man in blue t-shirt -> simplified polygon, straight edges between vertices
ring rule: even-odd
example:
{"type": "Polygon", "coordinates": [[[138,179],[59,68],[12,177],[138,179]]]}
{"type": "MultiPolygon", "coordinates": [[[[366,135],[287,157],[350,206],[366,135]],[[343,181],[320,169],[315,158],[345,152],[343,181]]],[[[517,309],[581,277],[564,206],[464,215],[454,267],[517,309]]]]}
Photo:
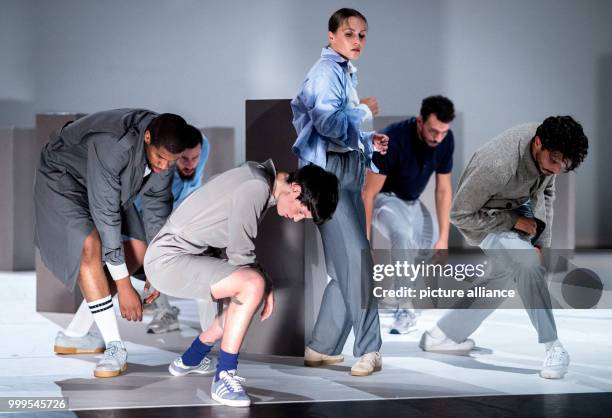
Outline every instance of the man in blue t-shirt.
{"type": "MultiPolygon", "coordinates": [[[[380,132],[389,136],[389,146],[386,155],[374,152],[373,161],[380,173],[367,172],[363,192],[366,220],[367,235],[371,242],[371,230],[373,225],[390,241],[392,249],[415,250],[411,255],[416,257],[418,250],[430,249],[439,250],[448,249],[452,192],[451,176],[454,146],[454,138],[450,126],[455,116],[453,103],[447,98],[439,95],[425,98],[422,102],[419,116],[392,124],[380,132]],[[436,179],[435,197],[437,221],[419,199],[431,176],[435,171],[436,179]]],[[[390,332],[394,334],[408,333],[415,325],[414,312],[398,308],[390,332]]]]}
{"type": "MultiPolygon", "coordinates": [[[[209,153],[209,143],[206,137],[196,128],[190,125],[188,125],[189,135],[185,135],[188,139],[188,146],[177,161],[172,185],[173,203],[173,210],[187,197],[195,190],[202,185],[204,169],[209,153]]],[[[159,298],[154,303],[154,307],[153,318],[147,327],[147,332],[156,334],[165,333],[180,329],[178,318],[179,308],[170,304],[168,298],[165,294],[160,294],[159,298]]],[[[207,313],[203,311],[203,307],[199,304],[198,308],[201,320],[207,313]]]]}

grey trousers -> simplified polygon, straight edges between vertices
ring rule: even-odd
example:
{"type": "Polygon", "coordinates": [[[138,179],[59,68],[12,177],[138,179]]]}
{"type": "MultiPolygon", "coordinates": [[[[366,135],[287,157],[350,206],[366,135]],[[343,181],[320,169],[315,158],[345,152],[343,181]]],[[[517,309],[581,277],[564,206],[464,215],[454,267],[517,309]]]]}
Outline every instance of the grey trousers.
{"type": "Polygon", "coordinates": [[[407,201],[401,199],[391,192],[377,194],[374,206],[372,224],[376,228],[390,241],[392,249],[415,249],[420,250],[431,249],[439,237],[439,228],[436,220],[420,200],[407,201]]]}
{"type": "MultiPolygon", "coordinates": [[[[483,282],[474,285],[485,285],[487,289],[495,289],[506,288],[514,283],[532,323],[538,334],[539,343],[551,342],[557,339],[557,332],[549,292],[544,277],[544,269],[534,248],[529,241],[513,231],[488,234],[480,246],[491,261],[491,270],[483,278],[483,282]]],[[[462,342],[477,329],[484,320],[502,303],[504,299],[498,298],[493,304],[489,301],[485,304],[478,300],[473,301],[469,306],[461,306],[467,309],[454,309],[450,311],[438,321],[438,327],[450,338],[456,342],[462,342]]]]}
{"type": "Polygon", "coordinates": [[[361,190],[364,180],[365,164],[363,154],[355,151],[344,153],[328,152],[326,169],[336,175],[340,182],[339,202],[332,219],[319,226],[324,249],[327,272],[331,279],[324,292],[318,317],[308,346],[318,352],[329,355],[336,355],[341,353],[351,328],[354,330],[355,339],[353,354],[356,358],[370,352],[378,351],[381,346],[380,326],[376,301],[372,294],[371,270],[373,264],[365,229],[365,212],[361,195],[361,190]]]}
{"type": "MultiPolygon", "coordinates": [[[[377,229],[390,242],[392,251],[385,263],[394,265],[396,261],[414,263],[430,260],[433,254],[431,250],[439,237],[439,227],[437,221],[420,200],[407,201],[401,199],[391,192],[378,193],[375,200],[373,214],[372,227],[377,229]]],[[[414,305],[409,298],[387,298],[379,302],[381,306],[397,307],[413,309],[414,305]]],[[[398,290],[404,287],[418,287],[423,281],[412,282],[408,279],[394,279],[393,288],[398,290]]]]}

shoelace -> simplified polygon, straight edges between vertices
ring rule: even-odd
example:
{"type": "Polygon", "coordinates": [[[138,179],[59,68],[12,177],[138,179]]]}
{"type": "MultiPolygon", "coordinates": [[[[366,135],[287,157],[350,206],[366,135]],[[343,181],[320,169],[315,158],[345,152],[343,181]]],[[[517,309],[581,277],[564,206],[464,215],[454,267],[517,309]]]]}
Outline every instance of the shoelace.
{"type": "Polygon", "coordinates": [[[223,378],[224,383],[230,388],[232,392],[243,392],[244,390],[240,384],[246,382],[246,379],[234,374],[226,373],[226,374],[223,378]]]}
{"type": "Polygon", "coordinates": [[[112,345],[106,349],[104,353],[104,360],[116,359],[116,355],[118,351],[118,346],[114,345],[112,345]]]}
{"type": "Polygon", "coordinates": [[[567,353],[563,348],[559,347],[554,347],[549,351],[552,351],[549,356],[546,357],[546,366],[550,366],[556,364],[564,364],[567,357],[567,353]]]}
{"type": "Polygon", "coordinates": [[[376,361],[376,357],[374,356],[367,356],[365,355],[360,358],[360,362],[365,363],[369,363],[373,368],[375,365],[376,361]]]}
{"type": "Polygon", "coordinates": [[[163,323],[166,324],[173,321],[177,320],[177,315],[174,310],[168,310],[164,309],[157,312],[154,317],[153,321],[158,321],[163,323]]]}

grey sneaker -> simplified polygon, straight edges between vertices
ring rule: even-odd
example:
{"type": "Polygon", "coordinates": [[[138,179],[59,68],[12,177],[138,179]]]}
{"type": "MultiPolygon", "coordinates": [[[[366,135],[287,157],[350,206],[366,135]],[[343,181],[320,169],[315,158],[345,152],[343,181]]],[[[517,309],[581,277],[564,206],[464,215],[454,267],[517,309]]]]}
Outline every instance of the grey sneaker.
{"type": "Polygon", "coordinates": [[[143,309],[143,314],[155,314],[155,313],[157,309],[157,301],[153,301],[152,303],[148,304],[144,304],[143,309]]]}
{"type": "Polygon", "coordinates": [[[127,351],[121,341],[110,341],[104,353],[104,357],[96,366],[94,372],[94,376],[104,378],[118,376],[127,370],[127,351]]]}
{"type": "Polygon", "coordinates": [[[179,330],[180,327],[178,319],[178,315],[180,311],[178,307],[172,306],[170,310],[166,309],[160,309],[156,310],[154,317],[149,324],[147,329],[147,333],[152,333],[156,334],[167,333],[173,331],[179,330]]]}
{"type": "Polygon", "coordinates": [[[58,354],[83,354],[102,353],[105,349],[105,344],[103,339],[99,334],[92,332],[88,332],[85,336],[79,337],[72,337],[65,335],[63,331],[59,331],[56,336],[54,347],[54,352],[58,354]]]}
{"type": "Polygon", "coordinates": [[[219,375],[219,380],[215,382],[214,378],[211,387],[211,396],[213,400],[225,405],[235,407],[246,407],[250,405],[251,401],[241,384],[246,380],[238,376],[237,377],[235,369],[228,371],[221,371],[219,375]]]}
{"type": "Polygon", "coordinates": [[[394,321],[389,330],[389,334],[406,334],[412,331],[416,331],[416,315],[411,311],[407,309],[398,309],[394,315],[394,321]]]}
{"type": "Polygon", "coordinates": [[[320,353],[306,346],[305,350],[304,359],[304,365],[308,367],[316,367],[330,365],[343,362],[345,358],[341,355],[328,355],[320,353]]]}
{"type": "Polygon", "coordinates": [[[183,376],[191,373],[195,373],[205,375],[209,375],[214,374],[215,370],[212,366],[211,360],[206,356],[198,365],[194,366],[189,366],[184,364],[180,355],[169,365],[169,372],[174,376],[183,376]]]}

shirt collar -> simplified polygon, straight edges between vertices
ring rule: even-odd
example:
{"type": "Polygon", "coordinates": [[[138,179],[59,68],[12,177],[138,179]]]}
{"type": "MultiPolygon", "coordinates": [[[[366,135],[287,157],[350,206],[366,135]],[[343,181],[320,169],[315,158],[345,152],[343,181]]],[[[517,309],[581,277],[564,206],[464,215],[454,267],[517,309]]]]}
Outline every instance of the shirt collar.
{"type": "Polygon", "coordinates": [[[353,74],[357,72],[357,68],[348,60],[347,60],[330,47],[323,47],[321,54],[321,58],[326,58],[338,63],[342,66],[347,66],[349,74],[353,74]]]}
{"type": "Polygon", "coordinates": [[[276,205],[277,202],[274,196],[274,189],[276,178],[277,173],[272,159],[269,159],[260,164],[264,167],[269,177],[268,179],[270,186],[271,193],[268,202],[268,207],[276,205]]]}
{"type": "Polygon", "coordinates": [[[532,142],[533,138],[522,138],[520,141],[520,149],[519,153],[520,157],[519,165],[523,167],[528,177],[538,177],[543,176],[538,167],[533,157],[531,150],[532,142]]]}

